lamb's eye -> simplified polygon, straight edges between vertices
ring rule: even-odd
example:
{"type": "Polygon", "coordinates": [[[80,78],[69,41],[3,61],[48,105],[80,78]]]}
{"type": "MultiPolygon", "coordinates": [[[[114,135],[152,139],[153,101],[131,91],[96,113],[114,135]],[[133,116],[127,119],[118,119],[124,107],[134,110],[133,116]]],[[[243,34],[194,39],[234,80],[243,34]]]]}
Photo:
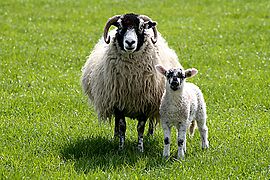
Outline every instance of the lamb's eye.
{"type": "Polygon", "coordinates": [[[178,72],[177,75],[178,78],[184,79],[184,74],[183,76],[182,72],[178,72]]]}
{"type": "Polygon", "coordinates": [[[167,78],[169,78],[173,77],[173,72],[172,71],[168,71],[166,75],[167,78]]]}

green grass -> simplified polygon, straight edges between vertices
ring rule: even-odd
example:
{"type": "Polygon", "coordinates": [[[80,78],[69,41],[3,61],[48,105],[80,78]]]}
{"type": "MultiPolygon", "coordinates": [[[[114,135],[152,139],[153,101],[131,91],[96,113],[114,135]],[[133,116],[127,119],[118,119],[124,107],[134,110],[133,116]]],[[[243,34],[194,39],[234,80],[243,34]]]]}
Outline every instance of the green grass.
{"type": "MultiPolygon", "coordinates": [[[[270,53],[270,2],[262,0],[242,0],[226,1],[221,0],[185,1],[181,0],[167,1],[137,1],[107,0],[102,3],[96,0],[87,1],[63,0],[1,0],[0,5],[0,157],[0,179],[82,179],[86,178],[111,179],[174,179],[178,178],[193,179],[270,179],[270,73],[269,69],[270,53]],[[80,83],[80,70],[91,50],[102,34],[104,25],[108,18],[121,13],[134,12],[148,15],[158,22],[158,29],[178,55],[184,67],[196,67],[200,73],[190,81],[199,85],[204,93],[207,105],[210,149],[202,152],[199,144],[200,140],[198,130],[193,139],[188,139],[186,160],[182,161],[171,159],[167,161],[162,159],[163,135],[160,125],[153,138],[145,137],[145,153],[141,154],[136,151],[136,122],[128,119],[126,147],[122,153],[117,150],[118,142],[110,140],[113,134],[113,124],[99,124],[95,110],[87,105],[87,98],[83,95],[80,83]]],[[[172,155],[177,154],[175,132],[173,134],[172,155]]]]}

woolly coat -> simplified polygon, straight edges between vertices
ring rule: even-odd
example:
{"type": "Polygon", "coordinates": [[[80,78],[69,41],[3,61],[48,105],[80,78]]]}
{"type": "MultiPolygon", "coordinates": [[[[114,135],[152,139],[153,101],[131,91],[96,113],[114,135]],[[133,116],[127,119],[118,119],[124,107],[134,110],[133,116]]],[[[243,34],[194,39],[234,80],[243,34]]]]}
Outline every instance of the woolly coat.
{"type": "Polygon", "coordinates": [[[128,54],[121,50],[116,40],[115,35],[116,31],[112,30],[109,34],[111,38],[111,44],[106,44],[102,37],[94,48],[82,70],[82,84],[84,91],[89,97],[90,102],[93,104],[98,114],[99,120],[104,120],[111,119],[114,113],[115,108],[123,111],[126,117],[137,118],[143,114],[148,117],[159,118],[159,108],[162,95],[164,91],[165,80],[163,76],[155,70],[155,65],[160,64],[167,68],[176,67],[181,66],[179,62],[176,54],[173,50],[169,48],[165,40],[158,33],[158,40],[156,44],[153,44],[151,40],[152,34],[152,30],[147,30],[144,43],[140,50],[130,54],[128,54]]]}

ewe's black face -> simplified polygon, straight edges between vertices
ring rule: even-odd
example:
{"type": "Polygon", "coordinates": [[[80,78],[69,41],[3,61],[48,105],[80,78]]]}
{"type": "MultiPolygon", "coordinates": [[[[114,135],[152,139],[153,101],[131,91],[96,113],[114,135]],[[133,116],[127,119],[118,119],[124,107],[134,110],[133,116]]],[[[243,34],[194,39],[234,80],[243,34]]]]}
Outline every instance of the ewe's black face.
{"type": "Polygon", "coordinates": [[[118,29],[117,28],[116,38],[118,43],[121,49],[129,53],[133,53],[135,51],[139,51],[144,42],[145,34],[145,29],[147,29],[151,28],[156,25],[156,23],[150,21],[146,22],[137,15],[135,14],[126,14],[121,17],[117,22],[112,25],[115,25],[118,29]]]}
{"type": "Polygon", "coordinates": [[[182,85],[185,78],[185,73],[182,69],[178,68],[179,69],[171,69],[167,71],[166,71],[165,75],[167,79],[167,83],[169,83],[171,89],[175,91],[181,88],[182,85]]]}

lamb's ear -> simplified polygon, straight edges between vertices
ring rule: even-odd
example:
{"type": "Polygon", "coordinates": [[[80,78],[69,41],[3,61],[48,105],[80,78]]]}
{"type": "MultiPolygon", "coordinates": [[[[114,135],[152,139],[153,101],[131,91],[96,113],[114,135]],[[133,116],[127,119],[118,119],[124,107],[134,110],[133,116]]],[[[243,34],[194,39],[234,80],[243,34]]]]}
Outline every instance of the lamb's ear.
{"type": "Polygon", "coordinates": [[[188,78],[195,76],[198,72],[198,70],[194,68],[189,69],[185,70],[185,77],[188,78]]]}
{"type": "Polygon", "coordinates": [[[161,65],[160,66],[159,64],[155,66],[156,70],[162,74],[165,75],[167,70],[161,65]]]}

